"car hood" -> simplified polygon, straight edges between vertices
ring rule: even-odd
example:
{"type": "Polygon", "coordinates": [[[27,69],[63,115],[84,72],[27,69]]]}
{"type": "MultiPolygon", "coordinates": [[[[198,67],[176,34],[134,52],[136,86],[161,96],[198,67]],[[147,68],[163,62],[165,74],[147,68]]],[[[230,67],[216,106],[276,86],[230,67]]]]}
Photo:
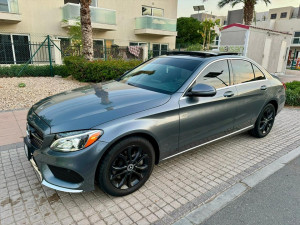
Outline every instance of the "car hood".
{"type": "Polygon", "coordinates": [[[88,129],[109,121],[145,110],[159,106],[166,103],[170,99],[170,95],[164,94],[143,89],[114,81],[109,83],[92,85],[61,93],[44,99],[34,105],[32,109],[40,118],[50,126],[52,134],[53,133],[76,130],[88,129]]]}

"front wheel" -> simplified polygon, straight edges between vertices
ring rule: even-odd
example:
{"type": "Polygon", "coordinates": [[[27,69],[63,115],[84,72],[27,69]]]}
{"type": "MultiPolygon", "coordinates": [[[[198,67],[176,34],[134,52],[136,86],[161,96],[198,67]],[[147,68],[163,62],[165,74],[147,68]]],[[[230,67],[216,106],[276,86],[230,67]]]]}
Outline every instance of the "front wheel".
{"type": "Polygon", "coordinates": [[[268,135],[270,132],[273,126],[275,118],[276,113],[274,105],[270,104],[267,104],[263,109],[260,114],[256,122],[254,127],[250,132],[251,135],[260,138],[262,138],[268,135]]]}
{"type": "Polygon", "coordinates": [[[153,147],[149,141],[143,138],[139,137],[130,137],[122,140],[112,147],[107,155],[103,159],[99,168],[98,177],[99,185],[102,190],[107,193],[114,196],[122,196],[130,194],[137,190],[147,181],[151,174],[153,169],[154,163],[155,155],[153,147]]]}

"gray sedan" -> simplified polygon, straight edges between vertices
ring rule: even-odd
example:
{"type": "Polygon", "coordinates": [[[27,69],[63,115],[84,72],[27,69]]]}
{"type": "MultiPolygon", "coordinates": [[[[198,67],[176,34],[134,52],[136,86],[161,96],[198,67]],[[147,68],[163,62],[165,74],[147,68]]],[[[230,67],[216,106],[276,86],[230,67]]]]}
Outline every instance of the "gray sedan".
{"type": "Polygon", "coordinates": [[[41,179],[42,184],[56,190],[72,192],[92,191],[96,182],[107,194],[117,196],[127,195],[137,190],[147,181],[156,163],[206,144],[245,131],[258,138],[263,138],[271,131],[275,117],[283,108],[285,101],[285,90],[283,85],[278,79],[252,60],[235,55],[198,52],[174,52],[167,55],[152,59],[131,70],[115,81],[83,87],[46,98],[32,106],[28,114],[27,137],[24,138],[26,154],[41,179]]]}

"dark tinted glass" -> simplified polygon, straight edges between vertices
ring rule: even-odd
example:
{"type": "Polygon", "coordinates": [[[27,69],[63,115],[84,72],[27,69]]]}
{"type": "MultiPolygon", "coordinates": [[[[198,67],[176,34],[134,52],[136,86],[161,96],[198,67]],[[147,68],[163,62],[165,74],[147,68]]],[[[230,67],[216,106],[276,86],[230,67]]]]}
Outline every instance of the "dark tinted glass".
{"type": "Polygon", "coordinates": [[[231,60],[232,64],[235,80],[234,78],[234,83],[237,84],[248,82],[254,80],[254,75],[251,63],[247,61],[241,60],[231,60]]]}
{"type": "Polygon", "coordinates": [[[276,19],[277,15],[278,14],[271,14],[271,19],[276,19]]]}
{"type": "Polygon", "coordinates": [[[201,83],[205,84],[210,85],[216,88],[216,89],[219,88],[225,87],[230,85],[230,78],[228,64],[227,60],[221,60],[223,61],[218,61],[213,63],[206,68],[201,74],[197,80],[197,83],[201,83]]]}
{"type": "Polygon", "coordinates": [[[260,69],[257,68],[259,67],[257,67],[253,64],[252,63],[253,67],[253,68],[255,76],[255,80],[261,80],[265,79],[265,77],[263,73],[262,73],[260,69]]]}
{"type": "Polygon", "coordinates": [[[28,36],[14,35],[13,34],[14,49],[15,53],[16,61],[17,64],[21,64],[25,63],[30,59],[30,55],[29,42],[28,36]]]}
{"type": "Polygon", "coordinates": [[[130,72],[124,76],[120,78],[120,82],[146,89],[169,94],[176,92],[186,81],[190,77],[194,71],[203,61],[197,60],[185,59],[171,58],[167,57],[165,58],[160,58],[154,59],[138,67],[130,72]]]}

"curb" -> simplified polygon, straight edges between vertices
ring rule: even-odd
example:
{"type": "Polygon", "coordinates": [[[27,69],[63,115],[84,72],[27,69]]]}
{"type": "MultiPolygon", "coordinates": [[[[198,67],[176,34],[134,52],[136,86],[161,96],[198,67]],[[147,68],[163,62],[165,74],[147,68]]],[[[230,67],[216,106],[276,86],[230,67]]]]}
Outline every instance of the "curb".
{"type": "Polygon", "coordinates": [[[262,181],[282,168],[288,163],[299,156],[300,156],[300,146],[266,166],[259,170],[253,174],[245,178],[231,187],[211,201],[202,205],[191,212],[181,219],[174,223],[174,225],[185,225],[200,224],[205,221],[228,204],[255,186],[262,181]]]}

